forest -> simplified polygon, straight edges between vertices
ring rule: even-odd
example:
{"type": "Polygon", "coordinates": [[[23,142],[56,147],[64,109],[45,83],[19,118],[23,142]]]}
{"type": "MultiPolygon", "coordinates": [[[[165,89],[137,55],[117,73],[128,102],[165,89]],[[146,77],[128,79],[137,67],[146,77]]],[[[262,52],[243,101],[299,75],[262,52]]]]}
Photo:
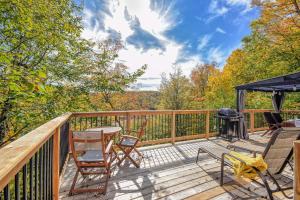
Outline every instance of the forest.
{"type": "MultiPolygon", "coordinates": [[[[162,74],[162,80],[158,91],[128,91],[129,86],[145,73],[147,69],[147,63],[134,72],[129,72],[126,64],[116,62],[119,52],[124,46],[123,41],[115,38],[104,38],[100,41],[87,41],[80,36],[83,29],[82,20],[82,5],[75,4],[72,0],[52,1],[21,1],[13,0],[2,2],[0,8],[0,123],[0,142],[4,144],[26,133],[30,130],[63,113],[67,112],[121,110],[192,109],[212,109],[224,107],[235,107],[235,86],[245,83],[299,71],[300,67],[300,3],[296,0],[255,1],[252,6],[258,6],[261,11],[260,17],[251,23],[251,33],[243,39],[241,47],[233,51],[222,67],[215,63],[202,63],[194,66],[190,76],[184,76],[180,66],[174,66],[171,74],[162,74]]],[[[247,108],[271,108],[270,94],[258,93],[249,93],[247,97],[247,108]]],[[[284,108],[293,109],[299,109],[300,96],[296,94],[287,96],[284,108]]]]}

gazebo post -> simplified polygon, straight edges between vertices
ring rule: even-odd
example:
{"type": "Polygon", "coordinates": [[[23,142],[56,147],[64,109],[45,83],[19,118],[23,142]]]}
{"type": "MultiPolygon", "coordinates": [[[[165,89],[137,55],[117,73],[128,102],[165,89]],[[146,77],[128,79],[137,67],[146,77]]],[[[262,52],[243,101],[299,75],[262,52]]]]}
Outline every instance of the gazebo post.
{"type": "MultiPolygon", "coordinates": [[[[240,107],[239,102],[240,104],[239,100],[240,96],[239,98],[239,89],[236,89],[236,109],[240,117],[241,114],[240,113],[240,108],[239,110],[240,107]]],[[[242,118],[239,118],[238,126],[237,130],[238,129],[237,135],[238,133],[238,138],[240,138],[241,134],[241,125],[240,127],[241,121],[240,123],[241,119],[242,118]]]]}

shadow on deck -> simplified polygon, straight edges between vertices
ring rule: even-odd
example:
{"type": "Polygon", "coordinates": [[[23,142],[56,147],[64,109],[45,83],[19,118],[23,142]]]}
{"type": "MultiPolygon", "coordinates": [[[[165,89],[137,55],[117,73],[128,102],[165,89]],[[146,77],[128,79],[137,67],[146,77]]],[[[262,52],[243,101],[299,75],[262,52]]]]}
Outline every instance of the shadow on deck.
{"type": "MultiPolygon", "coordinates": [[[[264,188],[246,179],[238,179],[233,176],[230,169],[227,169],[225,179],[226,184],[222,187],[219,186],[220,168],[220,163],[206,154],[201,154],[199,158],[200,160],[196,165],[195,160],[198,148],[202,145],[207,145],[211,142],[226,146],[228,142],[218,138],[213,138],[209,140],[203,139],[183,142],[179,142],[174,145],[170,144],[158,145],[140,148],[144,155],[144,159],[139,170],[127,161],[123,164],[120,168],[116,167],[109,182],[106,195],[91,193],[81,194],[70,196],[68,194],[76,169],[72,159],[68,162],[65,173],[63,175],[60,188],[60,199],[68,200],[71,199],[118,199],[122,200],[131,199],[143,199],[147,200],[154,199],[247,199],[265,199],[261,197],[266,195],[264,188]]],[[[251,136],[248,146],[257,150],[263,150],[268,138],[262,138],[257,133],[251,136]]],[[[280,175],[280,184],[285,185],[292,185],[293,174],[288,167],[282,175],[280,175]]],[[[82,187],[97,187],[100,181],[98,177],[90,177],[79,181],[82,187]]],[[[281,193],[274,193],[275,199],[285,199],[281,193]]],[[[293,194],[291,189],[287,194],[293,194]]],[[[246,145],[240,142],[240,145],[246,145]]]]}

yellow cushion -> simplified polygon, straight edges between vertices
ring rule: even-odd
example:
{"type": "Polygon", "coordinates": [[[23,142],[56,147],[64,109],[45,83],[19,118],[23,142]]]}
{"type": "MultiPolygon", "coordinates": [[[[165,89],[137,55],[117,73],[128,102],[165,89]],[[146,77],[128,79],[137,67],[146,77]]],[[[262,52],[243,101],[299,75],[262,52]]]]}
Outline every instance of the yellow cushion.
{"type": "Polygon", "coordinates": [[[252,168],[254,167],[260,171],[260,172],[264,172],[267,168],[268,167],[266,163],[263,159],[261,155],[258,155],[254,158],[247,155],[232,151],[228,154],[230,154],[244,161],[246,163],[243,163],[236,159],[229,156],[225,155],[226,159],[227,159],[231,162],[233,166],[234,174],[239,177],[242,176],[247,178],[254,179],[257,175],[256,171],[252,168]]]}

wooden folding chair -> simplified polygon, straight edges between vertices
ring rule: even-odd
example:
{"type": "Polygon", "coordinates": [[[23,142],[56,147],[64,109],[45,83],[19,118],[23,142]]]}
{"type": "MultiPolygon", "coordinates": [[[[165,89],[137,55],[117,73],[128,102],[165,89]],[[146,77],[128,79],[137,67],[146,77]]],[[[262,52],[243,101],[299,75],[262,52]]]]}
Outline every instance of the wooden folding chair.
{"type": "Polygon", "coordinates": [[[139,150],[137,149],[137,145],[138,143],[141,139],[144,134],[147,123],[147,120],[145,119],[142,124],[138,131],[130,130],[127,131],[127,135],[122,135],[120,141],[117,145],[119,148],[124,154],[125,155],[121,158],[119,158],[118,166],[119,165],[127,158],[138,168],[140,167],[140,163],[143,157],[143,156],[139,150]],[[131,155],[131,154],[135,152],[138,154],[138,159],[133,159],[131,155]],[[132,135],[132,133],[136,133],[136,137],[132,135]]]}
{"type": "Polygon", "coordinates": [[[70,130],[69,135],[69,142],[72,153],[73,158],[77,168],[69,194],[72,195],[76,193],[91,192],[97,192],[105,194],[106,192],[108,181],[110,177],[111,173],[110,169],[111,165],[113,140],[106,141],[103,132],[83,131],[78,132],[74,132],[70,130]],[[75,188],[75,187],[79,173],[85,178],[89,175],[105,175],[102,177],[105,177],[104,186],[100,186],[96,188],[75,188]]]}

